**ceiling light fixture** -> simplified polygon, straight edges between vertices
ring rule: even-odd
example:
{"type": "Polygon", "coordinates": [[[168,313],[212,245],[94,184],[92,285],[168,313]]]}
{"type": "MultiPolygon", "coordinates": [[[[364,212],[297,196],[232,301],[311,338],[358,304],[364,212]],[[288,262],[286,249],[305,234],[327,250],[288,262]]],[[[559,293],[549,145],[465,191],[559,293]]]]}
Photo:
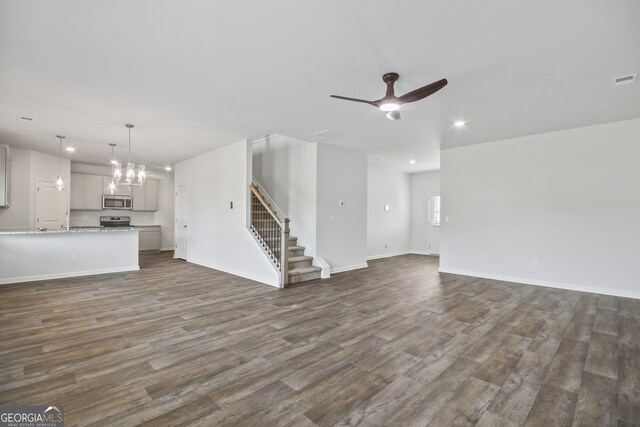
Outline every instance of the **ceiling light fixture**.
{"type": "Polygon", "coordinates": [[[454,122],[454,126],[458,128],[461,128],[465,126],[467,122],[459,120],[461,121],[458,121],[454,122]]]}
{"type": "Polygon", "coordinates": [[[393,102],[384,102],[379,106],[380,110],[387,112],[396,111],[400,108],[400,104],[393,102]]]}
{"type": "Polygon", "coordinates": [[[65,149],[66,151],[72,153],[70,152],[75,152],[75,148],[73,147],[66,147],[65,149]]]}
{"type": "Polygon", "coordinates": [[[114,148],[115,150],[116,144],[114,143],[109,143],[111,150],[111,158],[110,162],[112,169],[112,178],[109,183],[108,187],[110,194],[114,194],[118,183],[122,176],[122,172],[120,163],[115,159],[114,148]]]}
{"type": "Polygon", "coordinates": [[[119,163],[115,164],[112,169],[112,181],[114,185],[123,185],[132,186],[143,185],[146,179],[146,169],[144,165],[140,164],[136,167],[135,163],[131,162],[131,130],[135,126],[132,124],[124,124],[128,129],[128,160],[124,176],[124,182],[121,183],[122,177],[122,171],[119,163]]]}
{"type": "Polygon", "coordinates": [[[412,165],[414,165],[416,162],[416,160],[412,159],[410,161],[409,159],[409,164],[412,165]]]}
{"type": "Polygon", "coordinates": [[[391,120],[397,120],[401,119],[401,116],[399,111],[397,110],[395,111],[390,111],[386,113],[386,117],[391,120]]]}
{"type": "Polygon", "coordinates": [[[169,172],[172,171],[172,167],[170,166],[166,166],[164,169],[169,172]]]}
{"type": "Polygon", "coordinates": [[[64,190],[64,181],[61,174],[62,151],[62,143],[64,138],[65,140],[65,136],[59,135],[55,136],[59,139],[59,174],[56,180],[56,186],[58,191],[60,191],[64,190]]]}

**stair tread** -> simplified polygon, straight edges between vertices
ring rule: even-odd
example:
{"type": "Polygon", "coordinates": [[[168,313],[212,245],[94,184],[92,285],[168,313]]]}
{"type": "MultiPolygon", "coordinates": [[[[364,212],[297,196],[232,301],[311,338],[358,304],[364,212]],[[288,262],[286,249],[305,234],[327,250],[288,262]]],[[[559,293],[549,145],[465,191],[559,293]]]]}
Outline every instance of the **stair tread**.
{"type": "Polygon", "coordinates": [[[303,246],[289,246],[289,250],[303,250],[306,248],[303,246]]]}
{"type": "Polygon", "coordinates": [[[289,276],[306,274],[308,273],[319,272],[323,269],[320,267],[316,267],[312,266],[310,267],[298,268],[290,270],[289,271],[289,276]]]}
{"type": "Polygon", "coordinates": [[[308,256],[301,255],[303,256],[297,256],[289,257],[288,260],[291,264],[293,262],[310,261],[314,259],[312,258],[314,257],[308,256]]]}

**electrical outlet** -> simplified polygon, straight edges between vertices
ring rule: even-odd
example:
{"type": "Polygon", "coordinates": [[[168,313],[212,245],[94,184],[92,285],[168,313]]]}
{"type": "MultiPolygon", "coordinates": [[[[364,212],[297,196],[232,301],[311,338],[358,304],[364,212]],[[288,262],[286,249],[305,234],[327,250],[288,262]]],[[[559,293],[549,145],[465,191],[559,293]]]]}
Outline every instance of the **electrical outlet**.
{"type": "Polygon", "coordinates": [[[341,249],[341,255],[345,255],[346,253],[345,249],[343,249],[345,248],[341,249]]]}
{"type": "Polygon", "coordinates": [[[77,260],[79,257],[79,256],[78,252],[73,252],[71,257],[72,257],[73,260],[77,260]]]}
{"type": "Polygon", "coordinates": [[[537,258],[533,258],[531,261],[532,266],[534,267],[538,267],[539,265],[539,259],[537,258]]]}

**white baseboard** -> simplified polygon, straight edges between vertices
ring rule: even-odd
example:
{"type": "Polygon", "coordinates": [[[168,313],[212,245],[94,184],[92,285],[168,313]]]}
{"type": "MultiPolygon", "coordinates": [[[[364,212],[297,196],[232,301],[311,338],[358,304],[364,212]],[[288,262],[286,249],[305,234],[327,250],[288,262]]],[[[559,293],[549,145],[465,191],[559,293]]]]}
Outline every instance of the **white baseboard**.
{"type": "Polygon", "coordinates": [[[409,254],[411,252],[407,251],[402,251],[400,252],[390,253],[375,255],[369,256],[368,255],[367,260],[372,260],[385,258],[403,255],[409,254]]]}
{"type": "Polygon", "coordinates": [[[173,251],[176,249],[173,246],[171,247],[161,248],[160,250],[161,252],[168,251],[173,251]]]}
{"type": "Polygon", "coordinates": [[[27,276],[23,276],[10,278],[0,278],[0,284],[8,284],[57,279],[98,275],[103,274],[136,271],[140,270],[137,264],[136,266],[122,267],[102,269],[90,270],[71,272],[27,276]]]}
{"type": "Polygon", "coordinates": [[[333,269],[332,267],[331,271],[331,274],[339,273],[358,269],[367,268],[369,264],[365,263],[342,267],[333,269]]]}
{"type": "Polygon", "coordinates": [[[434,254],[427,252],[429,251],[424,251],[410,250],[409,253],[412,254],[420,255],[435,256],[439,256],[439,254],[434,254]]]}
{"type": "Polygon", "coordinates": [[[440,267],[439,272],[495,280],[531,285],[591,293],[636,299],[640,299],[640,292],[620,290],[606,288],[585,286],[566,283],[546,281],[528,278],[500,275],[456,269],[440,267]]]}

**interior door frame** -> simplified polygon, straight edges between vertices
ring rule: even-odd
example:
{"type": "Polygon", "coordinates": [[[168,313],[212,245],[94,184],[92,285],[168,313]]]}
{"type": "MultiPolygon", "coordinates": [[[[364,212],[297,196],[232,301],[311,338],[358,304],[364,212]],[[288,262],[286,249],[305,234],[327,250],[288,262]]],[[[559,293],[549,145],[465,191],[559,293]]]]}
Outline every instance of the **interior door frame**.
{"type": "MultiPolygon", "coordinates": [[[[431,200],[433,196],[440,196],[440,190],[436,191],[428,191],[427,195],[428,197],[427,203],[428,207],[428,214],[427,219],[428,217],[427,234],[427,239],[428,255],[440,255],[438,250],[438,253],[432,253],[431,248],[431,242],[432,234],[431,230],[432,226],[432,204],[431,200]]],[[[441,208],[442,206],[442,199],[441,201],[441,208]]],[[[441,224],[442,222],[442,216],[441,218],[441,224]]]]}
{"type": "MultiPolygon", "coordinates": [[[[38,214],[39,212],[39,199],[40,187],[44,187],[43,183],[50,184],[47,188],[52,188],[56,186],[56,178],[40,177],[36,177],[35,182],[35,190],[33,202],[33,209],[30,214],[35,228],[41,227],[43,223],[40,223],[38,214]]],[[[68,182],[62,190],[59,195],[63,195],[64,197],[62,206],[60,206],[61,210],[58,212],[60,221],[60,227],[64,227],[67,216],[70,214],[70,193],[68,190],[68,182]]]]}
{"type": "Polygon", "coordinates": [[[175,197],[174,211],[175,219],[175,234],[174,238],[175,242],[174,257],[176,259],[182,259],[186,260],[188,256],[188,231],[186,231],[186,238],[185,236],[186,246],[184,256],[183,258],[178,257],[178,249],[179,239],[178,237],[181,230],[179,226],[179,195],[182,188],[186,193],[186,201],[185,199],[186,206],[187,224],[188,222],[188,210],[189,206],[188,189],[188,185],[181,185],[176,188],[175,197]]]}

